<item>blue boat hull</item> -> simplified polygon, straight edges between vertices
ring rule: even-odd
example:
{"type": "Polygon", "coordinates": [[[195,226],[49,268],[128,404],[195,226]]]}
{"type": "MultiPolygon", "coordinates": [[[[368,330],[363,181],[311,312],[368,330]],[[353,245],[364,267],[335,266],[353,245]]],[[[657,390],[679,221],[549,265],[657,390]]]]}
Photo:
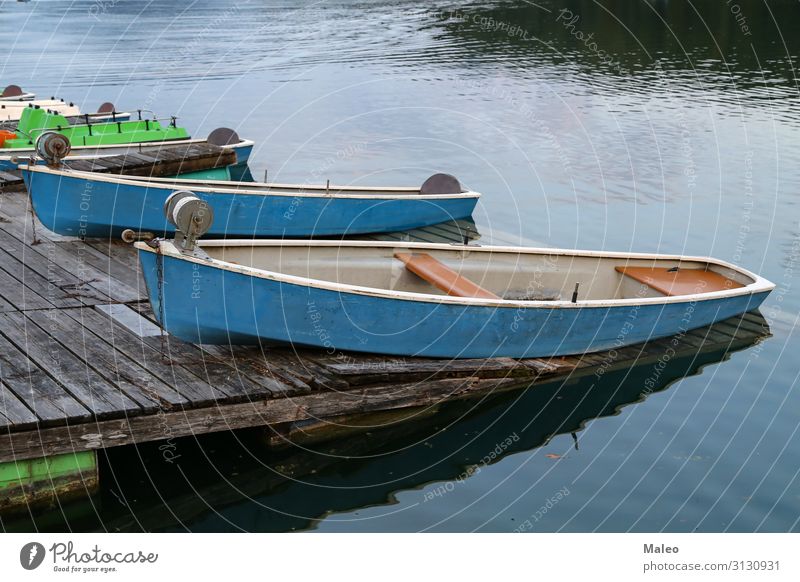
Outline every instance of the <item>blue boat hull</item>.
{"type": "Polygon", "coordinates": [[[368,352],[398,356],[421,356],[442,358],[547,357],[606,350],[674,335],[758,308],[769,292],[707,300],[611,307],[563,308],[486,307],[406,300],[337,291],[255,277],[150,252],[138,250],[152,308],[165,330],[186,341],[204,344],[230,344],[286,343],[318,347],[333,353],[339,350],[368,352]],[[159,294],[157,261],[163,261],[163,285],[159,294]]]}
{"type": "Polygon", "coordinates": [[[237,155],[237,160],[236,165],[239,166],[245,165],[247,164],[252,153],[253,145],[242,145],[240,146],[234,146],[233,148],[237,155]]]}
{"type": "MultiPolygon", "coordinates": [[[[387,200],[356,198],[281,196],[197,192],[197,196],[209,202],[214,212],[214,223],[205,238],[236,237],[296,237],[323,236],[406,230],[471,216],[477,201],[476,197],[463,197],[431,201],[403,195],[387,200]]],[[[148,188],[144,185],[119,184],[48,173],[22,172],[37,216],[47,228],[59,234],[87,237],[116,237],[127,228],[163,235],[175,232],[164,216],[163,205],[172,190],[167,188],[148,188]]]]}

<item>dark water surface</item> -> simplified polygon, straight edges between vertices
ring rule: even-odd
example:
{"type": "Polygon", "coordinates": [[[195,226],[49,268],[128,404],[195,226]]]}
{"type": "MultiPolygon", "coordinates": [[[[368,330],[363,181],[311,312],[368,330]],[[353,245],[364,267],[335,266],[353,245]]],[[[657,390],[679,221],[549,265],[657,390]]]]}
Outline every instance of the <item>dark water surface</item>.
{"type": "MultiPolygon", "coordinates": [[[[423,2],[152,2],[35,0],[27,4],[0,1],[0,86],[14,82],[45,97],[55,93],[91,108],[109,99],[121,109],[145,107],[164,117],[174,113],[198,137],[223,124],[258,142],[251,165],[257,177],[269,168],[270,180],[417,185],[435,171],[448,171],[484,195],[475,218],[486,242],[536,243],[561,247],[714,255],[758,272],[779,285],[762,309],[774,336],[758,347],[671,362],[646,399],[642,394],[654,371],[646,366],[474,402],[442,405],[437,413],[335,443],[279,452],[266,449],[257,431],[177,441],[180,461],[166,464],[157,446],[111,450],[103,461],[103,489],[94,499],[36,518],[44,529],[179,530],[466,531],[790,531],[800,530],[800,458],[797,319],[800,266],[800,103],[796,73],[800,48],[800,6],[796,1],[723,1],[423,2]]],[[[7,529],[31,529],[31,522],[3,522],[7,529]]]]}

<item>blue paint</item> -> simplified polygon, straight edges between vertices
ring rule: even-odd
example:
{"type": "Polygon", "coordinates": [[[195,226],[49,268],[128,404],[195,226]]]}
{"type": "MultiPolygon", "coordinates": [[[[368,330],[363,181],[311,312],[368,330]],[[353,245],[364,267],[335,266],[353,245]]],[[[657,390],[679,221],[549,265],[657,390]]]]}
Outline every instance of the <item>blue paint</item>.
{"type": "MultiPolygon", "coordinates": [[[[334,196],[280,196],[197,192],[197,196],[209,202],[215,213],[214,223],[205,237],[292,237],[352,234],[406,230],[471,216],[477,201],[477,196],[426,200],[403,193],[392,199],[338,198],[334,196]]],[[[84,178],[25,171],[23,175],[37,216],[47,228],[59,234],[92,237],[117,237],[125,228],[162,234],[175,232],[166,220],[163,211],[164,202],[173,190],[169,188],[149,188],[145,185],[119,184],[100,181],[88,181],[84,178]]]]}
{"type": "Polygon", "coordinates": [[[240,145],[232,146],[237,155],[236,166],[246,165],[251,155],[253,148],[253,143],[249,143],[245,145],[240,145]]]}
{"type": "Polygon", "coordinates": [[[610,349],[673,335],[756,309],[769,292],[693,302],[612,307],[554,308],[532,308],[470,306],[379,297],[316,288],[254,277],[139,249],[139,254],[152,308],[167,331],[186,341],[207,344],[250,344],[278,342],[319,347],[329,351],[360,351],[400,356],[420,356],[450,358],[510,357],[514,358],[559,356],[610,349]],[[157,260],[163,260],[163,311],[159,302],[157,260]]]}

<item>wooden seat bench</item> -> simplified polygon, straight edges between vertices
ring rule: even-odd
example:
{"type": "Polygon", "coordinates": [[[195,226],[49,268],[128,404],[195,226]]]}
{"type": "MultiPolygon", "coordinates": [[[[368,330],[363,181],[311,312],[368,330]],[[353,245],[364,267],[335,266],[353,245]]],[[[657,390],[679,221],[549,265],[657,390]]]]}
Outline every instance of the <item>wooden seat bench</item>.
{"type": "Polygon", "coordinates": [[[427,253],[395,253],[394,257],[403,262],[407,269],[444,292],[451,296],[493,299],[501,299],[497,295],[481,287],[448,267],[427,253]]]}
{"type": "Polygon", "coordinates": [[[687,295],[733,289],[743,287],[743,285],[715,272],[702,269],[633,267],[616,266],[616,271],[647,285],[653,289],[667,296],[687,295]]]}

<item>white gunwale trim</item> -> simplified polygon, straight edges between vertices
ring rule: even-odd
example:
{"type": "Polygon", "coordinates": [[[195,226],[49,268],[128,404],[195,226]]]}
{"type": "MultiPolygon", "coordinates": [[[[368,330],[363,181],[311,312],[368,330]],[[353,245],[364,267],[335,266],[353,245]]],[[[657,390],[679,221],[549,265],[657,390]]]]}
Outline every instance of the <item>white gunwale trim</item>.
{"type": "Polygon", "coordinates": [[[9,97],[4,97],[0,96],[0,102],[30,101],[36,98],[34,93],[24,93],[20,95],[9,97]]]}
{"type": "Polygon", "coordinates": [[[34,107],[38,105],[41,108],[45,108],[55,106],[69,106],[69,102],[59,99],[47,99],[45,100],[21,101],[0,101],[0,109],[18,108],[23,109],[33,106],[34,107]]]}
{"type": "MultiPolygon", "coordinates": [[[[93,150],[128,149],[142,147],[142,149],[167,147],[177,145],[186,145],[203,144],[207,143],[207,139],[197,139],[188,138],[175,140],[142,142],[136,142],[124,144],[116,144],[85,146],[72,146],[71,152],[93,150]]],[[[35,148],[0,148],[0,159],[9,159],[12,157],[24,157],[26,154],[35,153],[35,148]]],[[[255,141],[243,139],[239,143],[221,147],[235,150],[255,145],[255,141]]],[[[81,159],[81,156],[72,154],[66,159],[81,159]]],[[[87,155],[86,159],[97,157],[93,155],[87,155]]]]}
{"type": "MultiPolygon", "coordinates": [[[[337,283],[323,280],[296,276],[239,265],[211,258],[201,258],[182,253],[171,241],[159,240],[162,255],[258,278],[325,290],[392,299],[471,306],[510,308],[559,308],[571,309],[617,307],[696,302],[747,295],[769,291],[776,287],[773,283],[747,270],[721,260],[705,257],[657,254],[499,246],[470,246],[435,243],[405,243],[401,241],[344,241],[240,240],[219,240],[200,241],[200,247],[288,247],[313,247],[421,249],[497,253],[557,255],[563,256],[632,259],[652,259],[691,262],[702,262],[731,269],[752,279],[752,283],[741,288],[679,296],[642,298],[572,301],[530,301],[466,298],[392,290],[337,283]]],[[[141,241],[133,244],[139,251],[158,252],[141,241]]]]}
{"type": "Polygon", "coordinates": [[[434,200],[480,198],[480,193],[470,191],[450,194],[419,194],[419,188],[364,187],[314,186],[299,185],[219,181],[159,179],[131,177],[109,174],[58,169],[40,165],[33,166],[21,165],[19,169],[36,173],[57,175],[64,178],[142,187],[172,191],[190,187],[192,191],[210,194],[226,194],[264,196],[306,197],[310,198],[379,199],[393,200],[398,198],[397,194],[412,195],[414,200],[434,200]],[[278,188],[292,191],[284,192],[274,189],[278,188]],[[235,185],[242,185],[241,190],[235,185]]]}

